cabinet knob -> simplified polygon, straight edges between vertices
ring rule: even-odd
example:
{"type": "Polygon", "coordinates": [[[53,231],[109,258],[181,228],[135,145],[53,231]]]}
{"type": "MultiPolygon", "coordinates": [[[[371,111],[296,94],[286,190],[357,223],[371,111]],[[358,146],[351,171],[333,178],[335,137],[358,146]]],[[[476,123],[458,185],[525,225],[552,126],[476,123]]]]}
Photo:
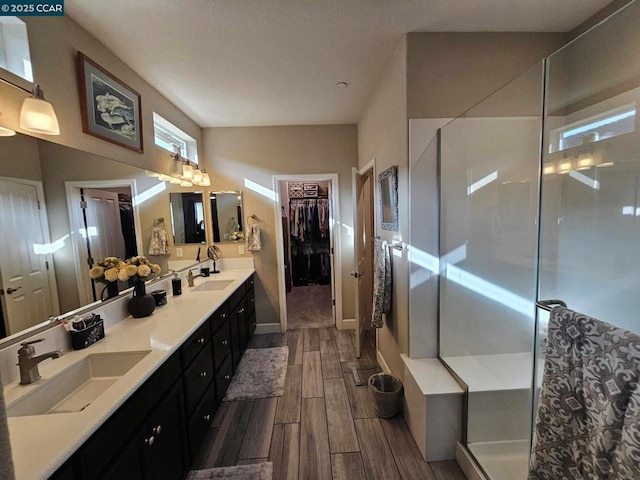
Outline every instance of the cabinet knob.
{"type": "Polygon", "coordinates": [[[238,313],[242,314],[242,312],[243,314],[245,310],[244,308],[240,308],[238,311],[238,313]]]}
{"type": "Polygon", "coordinates": [[[222,343],[222,345],[226,346],[230,343],[229,342],[228,340],[224,340],[220,343],[222,343]]]}
{"type": "Polygon", "coordinates": [[[207,415],[204,415],[204,420],[209,421],[210,421],[210,417],[211,418],[209,414],[205,414],[207,415]]]}
{"type": "Polygon", "coordinates": [[[205,371],[204,371],[200,373],[200,375],[203,379],[204,378],[207,376],[207,372],[205,371]]]}
{"type": "Polygon", "coordinates": [[[223,377],[227,380],[230,380],[230,375],[226,374],[228,375],[226,375],[223,377]]]}
{"type": "Polygon", "coordinates": [[[154,436],[150,436],[152,437],[145,439],[145,444],[148,446],[152,446],[154,444],[155,440],[154,436]]]}
{"type": "Polygon", "coordinates": [[[162,426],[161,425],[157,425],[159,426],[153,428],[152,430],[153,434],[158,435],[160,434],[162,430],[162,426]]]}
{"type": "Polygon", "coordinates": [[[255,298],[252,298],[250,299],[251,303],[255,303],[255,298]]]}
{"type": "Polygon", "coordinates": [[[199,338],[197,341],[198,343],[203,344],[205,342],[205,338],[199,338]]]}
{"type": "Polygon", "coordinates": [[[226,316],[226,313],[222,313],[221,316],[221,318],[224,318],[222,319],[226,318],[227,314],[226,316]]]}

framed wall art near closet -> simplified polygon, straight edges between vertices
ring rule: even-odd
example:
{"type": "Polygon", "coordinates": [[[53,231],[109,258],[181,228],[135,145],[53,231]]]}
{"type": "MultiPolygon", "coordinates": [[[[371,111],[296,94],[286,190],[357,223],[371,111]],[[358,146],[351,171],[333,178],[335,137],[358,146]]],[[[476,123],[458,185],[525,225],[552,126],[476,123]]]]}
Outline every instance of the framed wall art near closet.
{"type": "Polygon", "coordinates": [[[380,213],[381,225],[382,229],[392,231],[398,231],[399,227],[398,198],[398,189],[397,166],[392,166],[378,175],[378,193],[380,213]]]}
{"type": "Polygon", "coordinates": [[[143,145],[141,115],[141,98],[140,94],[80,52],[78,52],[78,77],[83,128],[83,132],[143,154],[143,145]]]}

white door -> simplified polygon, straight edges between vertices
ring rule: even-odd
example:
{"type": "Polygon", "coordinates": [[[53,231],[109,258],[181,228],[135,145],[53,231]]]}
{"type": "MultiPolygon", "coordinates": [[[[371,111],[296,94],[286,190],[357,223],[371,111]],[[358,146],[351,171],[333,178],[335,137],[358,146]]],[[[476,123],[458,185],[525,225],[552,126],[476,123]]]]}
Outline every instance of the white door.
{"type": "Polygon", "coordinates": [[[373,170],[369,171],[362,176],[354,167],[353,174],[354,210],[355,258],[356,270],[350,274],[356,278],[355,298],[356,322],[356,353],[358,358],[360,357],[365,331],[370,325],[372,312],[373,290],[373,271],[372,267],[374,226],[373,217],[373,170]]]}
{"type": "Polygon", "coordinates": [[[45,246],[45,237],[41,226],[36,186],[0,180],[0,267],[2,286],[2,302],[5,315],[5,324],[7,336],[44,321],[53,313],[47,269],[47,262],[42,250],[45,246]]]}
{"type": "MultiPolygon", "coordinates": [[[[118,193],[102,190],[85,188],[84,192],[86,228],[82,235],[86,239],[94,265],[100,259],[110,256],[114,256],[124,259],[126,252],[120,217],[118,193]]],[[[87,262],[87,271],[84,279],[90,287],[91,281],[88,275],[89,266],[87,262]]],[[[94,299],[87,299],[89,304],[94,299]]],[[[100,296],[100,290],[96,294],[100,296]]]]}

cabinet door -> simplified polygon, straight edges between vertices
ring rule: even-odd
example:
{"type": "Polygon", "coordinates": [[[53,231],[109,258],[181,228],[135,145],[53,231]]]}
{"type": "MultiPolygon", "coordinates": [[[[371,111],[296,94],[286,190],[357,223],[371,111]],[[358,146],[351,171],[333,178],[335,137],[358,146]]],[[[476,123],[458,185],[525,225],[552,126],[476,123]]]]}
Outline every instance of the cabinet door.
{"type": "Polygon", "coordinates": [[[145,472],[145,478],[152,480],[180,480],[186,472],[186,446],[183,393],[181,381],[167,396],[150,416],[142,435],[141,446],[144,452],[145,472]]]}
{"type": "Polygon", "coordinates": [[[240,361],[241,353],[241,342],[239,324],[239,308],[237,307],[231,311],[229,318],[229,326],[230,328],[231,340],[232,360],[233,372],[235,372],[240,361]]]}
{"type": "Polygon", "coordinates": [[[143,452],[141,448],[141,440],[140,436],[136,436],[124,450],[115,462],[113,466],[103,478],[103,480],[119,480],[123,479],[132,480],[145,480],[144,469],[143,452]]]}

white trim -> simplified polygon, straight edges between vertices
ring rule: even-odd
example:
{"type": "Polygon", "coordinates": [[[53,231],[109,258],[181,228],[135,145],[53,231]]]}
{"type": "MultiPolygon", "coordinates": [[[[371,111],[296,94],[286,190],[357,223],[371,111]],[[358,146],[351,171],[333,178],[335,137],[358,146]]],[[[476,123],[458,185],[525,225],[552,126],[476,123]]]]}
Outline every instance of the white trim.
{"type": "MultiPolygon", "coordinates": [[[[40,204],[39,213],[39,217],[41,228],[43,235],[43,243],[50,244],[51,240],[45,199],[43,189],[43,185],[41,181],[30,180],[18,178],[0,176],[0,180],[27,185],[35,187],[36,191],[37,199],[40,204]]],[[[47,276],[49,285],[49,291],[51,299],[52,315],[60,315],[60,309],[59,300],[53,255],[50,253],[45,255],[45,259],[49,265],[47,272],[47,276]]]]}
{"type": "Polygon", "coordinates": [[[468,480],[487,480],[486,476],[481,471],[471,455],[463,445],[459,442],[457,442],[456,453],[456,461],[468,480]]]}
{"type": "Polygon", "coordinates": [[[355,318],[353,319],[343,319],[342,324],[342,329],[349,330],[355,330],[357,326],[357,323],[355,318]]]}
{"type": "MultiPolygon", "coordinates": [[[[65,181],[65,187],[69,220],[69,229],[71,236],[75,260],[76,281],[78,292],[80,305],[85,305],[93,302],[92,294],[83,279],[89,273],[82,267],[86,265],[86,249],[82,240],[81,236],[77,233],[84,225],[81,213],[79,209],[72,207],[80,203],[80,188],[98,188],[121,187],[129,187],[131,191],[132,199],[137,196],[136,179],[115,179],[113,180],[87,181],[65,181]]],[[[132,206],[133,210],[134,224],[138,254],[142,255],[144,251],[142,243],[142,237],[138,206],[133,202],[132,206]]]]}
{"type": "Polygon", "coordinates": [[[385,373],[392,374],[392,372],[386,361],[383,356],[380,350],[376,350],[376,356],[378,363],[382,369],[385,373]]]}
{"type": "Polygon", "coordinates": [[[339,185],[338,174],[302,174],[298,175],[273,175],[273,190],[275,194],[274,213],[276,224],[276,245],[280,314],[280,321],[282,332],[287,332],[286,289],[284,267],[284,240],[281,225],[281,203],[279,185],[281,181],[329,181],[330,211],[330,245],[334,252],[331,256],[332,283],[332,296],[335,300],[334,313],[337,328],[342,329],[343,300],[342,295],[341,237],[340,224],[339,185]]]}
{"type": "Polygon", "coordinates": [[[266,323],[262,324],[258,323],[254,332],[254,334],[261,334],[278,333],[282,333],[281,327],[281,323],[266,323]]]}

